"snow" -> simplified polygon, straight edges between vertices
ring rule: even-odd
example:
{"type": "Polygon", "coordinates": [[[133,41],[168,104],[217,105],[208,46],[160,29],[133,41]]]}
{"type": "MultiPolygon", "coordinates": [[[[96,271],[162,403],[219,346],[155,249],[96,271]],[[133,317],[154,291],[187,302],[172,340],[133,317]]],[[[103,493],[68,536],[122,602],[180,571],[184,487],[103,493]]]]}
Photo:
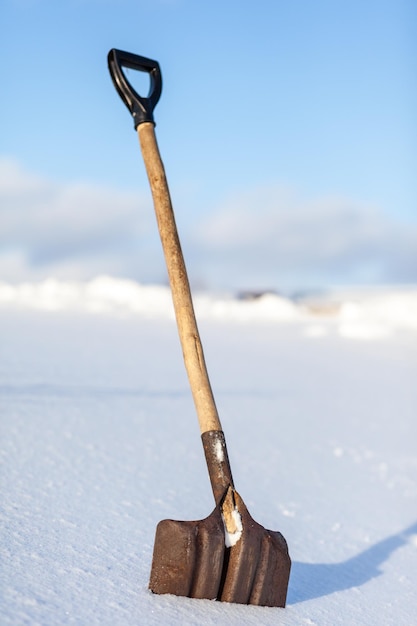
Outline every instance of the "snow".
{"type": "Polygon", "coordinates": [[[240,539],[242,535],[243,530],[242,519],[239,512],[236,507],[231,513],[232,520],[235,530],[231,532],[228,528],[222,513],[223,522],[225,530],[225,544],[227,548],[234,546],[240,539]]]}
{"type": "Polygon", "coordinates": [[[30,624],[146,625],[159,624],[262,624],[335,626],[349,624],[411,626],[417,613],[417,435],[417,290],[413,288],[342,291],[291,300],[271,294],[252,300],[240,300],[228,295],[196,294],[196,308],[209,374],[225,433],[235,484],[254,519],[267,528],[283,532],[293,561],[286,610],[152,595],[147,588],[156,525],[160,519],[202,519],[214,508],[197,421],[185,374],[168,289],[102,277],[88,283],[63,283],[50,279],[40,284],[0,285],[1,375],[0,623],[4,626],[30,624]]]}
{"type": "Polygon", "coordinates": [[[215,448],[215,452],[216,458],[219,463],[223,463],[224,461],[224,452],[222,443],[220,441],[216,441],[215,448]]]}

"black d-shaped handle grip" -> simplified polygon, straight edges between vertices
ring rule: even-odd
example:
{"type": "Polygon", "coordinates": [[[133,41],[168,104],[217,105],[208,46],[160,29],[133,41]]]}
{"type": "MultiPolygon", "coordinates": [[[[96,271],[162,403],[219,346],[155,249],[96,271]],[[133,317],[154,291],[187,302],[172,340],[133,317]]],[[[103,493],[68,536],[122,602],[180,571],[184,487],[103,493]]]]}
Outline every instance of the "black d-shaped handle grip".
{"type": "Polygon", "coordinates": [[[150,59],[115,49],[111,49],[108,55],[108,67],[115,87],[121,98],[133,116],[135,130],[140,123],[151,122],[155,124],[153,116],[153,111],[160,97],[162,89],[162,80],[160,68],[158,62],[150,59]],[[130,84],[123,71],[123,67],[148,73],[150,77],[150,87],[148,95],[145,97],[140,96],[130,84]]]}

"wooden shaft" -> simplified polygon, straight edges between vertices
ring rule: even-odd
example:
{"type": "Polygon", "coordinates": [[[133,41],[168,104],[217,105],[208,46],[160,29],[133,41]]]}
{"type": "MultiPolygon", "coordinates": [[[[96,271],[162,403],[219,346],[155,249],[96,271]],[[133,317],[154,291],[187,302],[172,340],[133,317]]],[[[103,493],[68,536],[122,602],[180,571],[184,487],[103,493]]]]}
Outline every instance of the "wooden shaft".
{"type": "Polygon", "coordinates": [[[157,222],[166,262],[179,335],[186,369],[197,413],[201,433],[222,430],[209,379],[195,316],[190,287],[174,216],[165,172],[158,148],[153,123],[145,122],[138,126],[138,137],[152,193],[157,222]]]}

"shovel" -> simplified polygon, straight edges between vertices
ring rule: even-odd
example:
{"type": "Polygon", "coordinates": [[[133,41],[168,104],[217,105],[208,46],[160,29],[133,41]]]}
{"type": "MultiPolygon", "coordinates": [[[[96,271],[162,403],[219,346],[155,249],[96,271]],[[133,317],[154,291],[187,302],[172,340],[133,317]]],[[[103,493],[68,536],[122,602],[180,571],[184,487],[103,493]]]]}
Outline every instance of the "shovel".
{"type": "Polygon", "coordinates": [[[155,61],[112,48],[108,56],[109,69],[115,88],[133,117],[152,193],[155,211],[169,278],[177,325],[186,369],[197,414],[215,505],[213,512],[206,519],[195,521],[163,520],[157,525],[149,587],[152,592],[237,603],[276,607],[285,607],[291,563],[286,542],[280,532],[267,530],[252,519],[243,501],[234,486],[224,435],[213,396],[196,321],[188,278],[177,230],[164,168],[155,137],[153,111],[161,95],[162,81],[159,64],[155,61]],[[150,88],[147,97],[140,96],[127,80],[123,67],[147,73],[150,79],[150,88]]]}

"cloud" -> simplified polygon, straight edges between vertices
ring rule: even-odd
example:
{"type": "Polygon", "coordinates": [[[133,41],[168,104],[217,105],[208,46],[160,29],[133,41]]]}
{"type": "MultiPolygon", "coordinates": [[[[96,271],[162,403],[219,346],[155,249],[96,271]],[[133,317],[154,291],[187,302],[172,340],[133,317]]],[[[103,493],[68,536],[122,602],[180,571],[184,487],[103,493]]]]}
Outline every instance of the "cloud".
{"type": "MultiPolygon", "coordinates": [[[[280,289],[287,290],[321,287],[337,284],[369,284],[417,282],[417,225],[397,222],[376,208],[338,197],[303,198],[290,189],[275,186],[242,191],[227,198],[214,210],[182,228],[180,234],[192,284],[218,288],[241,289],[280,289]]],[[[114,188],[84,183],[59,183],[36,176],[11,159],[0,159],[0,279],[12,281],[35,280],[50,276],[67,279],[89,279],[102,273],[136,279],[142,282],[162,282],[166,276],[149,190],[129,192],[114,188]]]]}
{"type": "Polygon", "coordinates": [[[129,271],[129,262],[135,257],[141,241],[149,239],[149,233],[155,228],[150,198],[143,197],[137,192],[128,192],[108,187],[76,182],[61,184],[40,177],[26,171],[16,161],[2,158],[0,162],[0,267],[1,277],[9,279],[21,279],[25,274],[40,275],[53,272],[57,275],[69,275],[72,267],[78,278],[90,277],[100,271],[110,271],[114,265],[114,272],[129,271]]]}
{"type": "Polygon", "coordinates": [[[362,284],[410,282],[417,282],[417,224],[405,225],[390,219],[375,207],[364,205],[341,197],[326,197],[315,199],[300,198],[294,191],[281,187],[270,187],[246,191],[229,198],[213,213],[200,223],[194,234],[193,251],[201,267],[211,268],[206,273],[205,280],[212,282],[215,276],[226,278],[240,288],[256,287],[271,288],[318,287],[333,284],[362,284]]]}

